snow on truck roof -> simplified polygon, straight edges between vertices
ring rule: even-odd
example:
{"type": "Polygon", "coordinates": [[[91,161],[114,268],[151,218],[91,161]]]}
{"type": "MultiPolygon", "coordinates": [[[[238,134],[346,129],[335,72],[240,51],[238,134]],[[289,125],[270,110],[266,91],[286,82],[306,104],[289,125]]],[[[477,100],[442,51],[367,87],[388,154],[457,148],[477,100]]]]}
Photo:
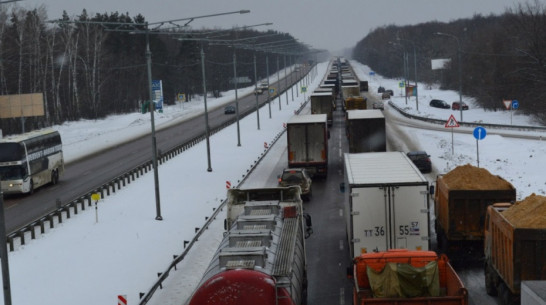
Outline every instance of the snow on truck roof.
{"type": "Polygon", "coordinates": [[[325,91],[327,92],[321,91],[323,92],[317,92],[316,90],[312,93],[311,97],[316,96],[325,96],[332,97],[332,92],[330,91],[325,91]]]}
{"type": "Polygon", "coordinates": [[[376,109],[372,109],[374,110],[347,110],[347,115],[349,120],[356,119],[380,118],[384,118],[383,111],[376,109]]]}
{"type": "Polygon", "coordinates": [[[288,124],[294,124],[313,123],[326,123],[327,121],[327,115],[325,114],[313,114],[311,115],[296,115],[292,116],[288,122],[288,124]]]}
{"type": "Polygon", "coordinates": [[[345,153],[344,159],[348,181],[349,185],[370,185],[393,184],[419,185],[422,184],[429,185],[426,179],[408,157],[402,152],[375,152],[373,153],[354,153],[356,154],[345,153]]]}

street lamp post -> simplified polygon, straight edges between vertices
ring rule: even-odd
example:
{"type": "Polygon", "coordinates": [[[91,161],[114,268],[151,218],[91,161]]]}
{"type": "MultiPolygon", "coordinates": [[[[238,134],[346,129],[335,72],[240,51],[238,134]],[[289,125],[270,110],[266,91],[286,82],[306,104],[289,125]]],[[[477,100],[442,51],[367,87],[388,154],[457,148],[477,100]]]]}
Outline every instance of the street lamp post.
{"type": "Polygon", "coordinates": [[[241,146],[240,133],[239,113],[238,94],[237,86],[238,84],[237,74],[236,65],[236,52],[234,47],[233,49],[233,59],[234,79],[235,94],[236,114],[237,138],[238,142],[237,146],[241,146]]]}
{"type": "Polygon", "coordinates": [[[280,77],[279,60],[279,55],[277,55],[277,82],[278,86],[277,91],[279,107],[279,111],[283,110],[282,109],[281,104],[280,83],[281,85],[280,77]]]}
{"type": "Polygon", "coordinates": [[[259,100],[257,92],[257,82],[258,82],[257,78],[256,63],[256,51],[254,51],[253,59],[254,69],[255,86],[255,90],[254,94],[255,94],[256,105],[257,123],[257,130],[260,130],[259,110],[259,100]]]}
{"type": "Polygon", "coordinates": [[[266,52],[266,66],[267,84],[268,88],[267,89],[267,100],[269,111],[269,117],[271,120],[272,116],[271,107],[270,94],[269,85],[270,87],[269,70],[269,66],[268,55],[266,52]]]}
{"type": "Polygon", "coordinates": [[[152,146],[152,159],[154,171],[154,184],[156,204],[156,220],[163,220],[161,214],[160,201],[159,182],[158,171],[157,148],[157,143],[156,138],[154,117],[155,107],[153,100],[152,78],[151,65],[151,53],[149,44],[148,25],[146,22],[146,50],[147,72],[148,81],[149,89],[149,106],[151,122],[152,146]]]}
{"type": "Polygon", "coordinates": [[[284,67],[285,75],[284,73],[285,83],[285,89],[286,103],[288,106],[288,77],[286,73],[287,73],[286,54],[283,56],[284,60],[284,67]]]}
{"type": "Polygon", "coordinates": [[[407,58],[407,53],[405,48],[402,44],[390,41],[388,43],[394,46],[398,46],[402,47],[403,51],[403,65],[404,85],[404,90],[405,102],[407,105],[407,92],[406,87],[408,83],[408,77],[407,58]]]}
{"type": "Polygon", "coordinates": [[[418,108],[418,95],[419,93],[417,79],[417,69],[416,52],[416,48],[414,42],[410,40],[398,38],[398,40],[403,40],[411,43],[413,47],[414,65],[414,81],[416,93],[416,110],[420,110],[418,108]]]}
{"type": "Polygon", "coordinates": [[[209,139],[210,135],[210,131],[208,118],[207,103],[207,91],[206,86],[205,65],[205,56],[202,43],[201,44],[201,60],[202,76],[203,80],[202,81],[203,85],[204,97],[204,106],[206,130],[206,138],[207,156],[208,166],[207,171],[210,172],[212,171],[211,164],[210,147],[210,143],[209,139]]]}
{"type": "Polygon", "coordinates": [[[457,51],[458,57],[458,64],[459,84],[459,96],[460,122],[464,121],[463,120],[463,116],[462,97],[462,69],[461,54],[462,52],[459,38],[457,36],[450,34],[439,32],[434,33],[438,35],[451,37],[455,39],[457,43],[458,47],[457,51]]]}

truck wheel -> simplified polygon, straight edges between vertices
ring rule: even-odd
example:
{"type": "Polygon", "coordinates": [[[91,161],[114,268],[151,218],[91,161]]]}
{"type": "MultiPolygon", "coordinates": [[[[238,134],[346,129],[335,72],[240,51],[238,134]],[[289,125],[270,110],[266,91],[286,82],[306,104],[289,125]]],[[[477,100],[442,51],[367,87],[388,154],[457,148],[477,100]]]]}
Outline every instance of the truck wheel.
{"type": "Polygon", "coordinates": [[[448,249],[448,242],[447,237],[442,229],[440,228],[437,232],[437,238],[438,250],[441,254],[442,253],[446,254],[448,249]]]}
{"type": "Polygon", "coordinates": [[[514,305],[515,303],[515,299],[516,299],[504,282],[502,282],[499,286],[498,291],[500,304],[503,305],[514,305]]]}
{"type": "Polygon", "coordinates": [[[504,292],[501,296],[502,300],[501,301],[502,304],[507,305],[513,305],[520,304],[518,298],[512,293],[510,289],[509,289],[505,286],[506,288],[504,292]]]}
{"type": "Polygon", "coordinates": [[[495,280],[495,271],[491,270],[491,268],[488,263],[487,265],[486,263],[484,270],[485,276],[485,285],[487,294],[491,296],[497,296],[498,292],[496,288],[494,278],[495,280]]]}
{"type": "Polygon", "coordinates": [[[28,194],[33,194],[34,192],[34,187],[32,177],[30,180],[30,185],[28,194]]]}
{"type": "Polygon", "coordinates": [[[56,185],[58,182],[59,177],[58,172],[57,170],[53,170],[51,174],[51,183],[52,185],[56,185]]]}

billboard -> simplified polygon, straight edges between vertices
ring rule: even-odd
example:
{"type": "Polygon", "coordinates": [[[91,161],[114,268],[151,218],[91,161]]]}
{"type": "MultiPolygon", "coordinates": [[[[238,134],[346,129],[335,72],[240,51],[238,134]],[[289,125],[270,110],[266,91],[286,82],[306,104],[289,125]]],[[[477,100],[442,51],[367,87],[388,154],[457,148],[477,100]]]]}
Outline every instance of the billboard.
{"type": "Polygon", "coordinates": [[[152,80],[152,92],[153,96],[152,99],[155,105],[155,109],[160,110],[162,110],[163,106],[163,97],[162,80],[152,80]]]}
{"type": "Polygon", "coordinates": [[[44,114],[43,93],[32,93],[30,94],[6,95],[0,96],[0,118],[17,118],[22,117],[43,116],[44,114]]]}
{"type": "Polygon", "coordinates": [[[431,62],[431,68],[432,70],[441,69],[445,69],[450,67],[451,59],[432,59],[431,62]]]}

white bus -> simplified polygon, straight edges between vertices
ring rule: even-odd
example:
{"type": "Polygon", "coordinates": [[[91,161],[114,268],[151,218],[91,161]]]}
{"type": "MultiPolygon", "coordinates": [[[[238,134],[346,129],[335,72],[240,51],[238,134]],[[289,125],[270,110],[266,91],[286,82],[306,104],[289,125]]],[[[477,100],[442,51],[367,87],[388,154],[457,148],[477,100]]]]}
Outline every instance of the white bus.
{"type": "Polygon", "coordinates": [[[64,161],[63,157],[61,136],[57,131],[48,130],[44,131],[37,131],[0,139],[0,170],[1,188],[4,194],[27,193],[33,193],[34,189],[49,183],[54,184],[58,183],[60,177],[64,171],[64,161]]]}

